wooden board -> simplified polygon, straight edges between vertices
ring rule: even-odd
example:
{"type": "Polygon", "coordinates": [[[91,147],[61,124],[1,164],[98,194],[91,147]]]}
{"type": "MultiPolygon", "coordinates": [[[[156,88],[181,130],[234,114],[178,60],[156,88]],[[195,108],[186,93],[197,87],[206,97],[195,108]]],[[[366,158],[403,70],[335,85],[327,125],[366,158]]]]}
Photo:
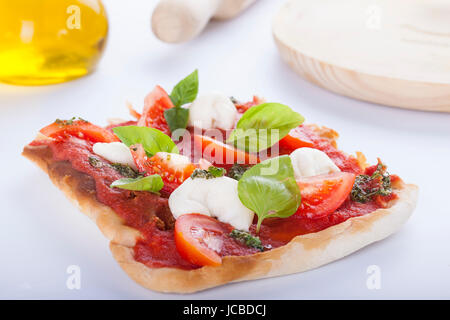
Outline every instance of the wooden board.
{"type": "Polygon", "coordinates": [[[276,15],[273,22],[273,34],[282,57],[296,72],[309,81],[337,93],[363,100],[391,106],[432,111],[450,112],[450,1],[443,0],[289,0],[276,15]]]}

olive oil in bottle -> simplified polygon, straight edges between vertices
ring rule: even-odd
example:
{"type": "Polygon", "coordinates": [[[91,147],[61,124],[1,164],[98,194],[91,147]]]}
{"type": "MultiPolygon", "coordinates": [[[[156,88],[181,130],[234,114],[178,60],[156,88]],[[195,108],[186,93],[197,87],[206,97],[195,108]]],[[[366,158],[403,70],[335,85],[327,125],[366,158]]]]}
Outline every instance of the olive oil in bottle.
{"type": "Polygon", "coordinates": [[[108,31],[108,24],[105,10],[100,0],[0,0],[0,82],[22,85],[40,85],[58,83],[81,77],[93,71],[103,51],[108,31]]]}

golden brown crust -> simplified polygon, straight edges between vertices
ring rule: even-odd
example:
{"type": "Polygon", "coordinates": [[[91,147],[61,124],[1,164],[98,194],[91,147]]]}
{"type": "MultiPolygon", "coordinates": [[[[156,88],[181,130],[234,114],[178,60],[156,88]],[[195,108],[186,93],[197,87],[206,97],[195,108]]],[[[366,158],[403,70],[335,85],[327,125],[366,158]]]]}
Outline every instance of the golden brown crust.
{"type": "Polygon", "coordinates": [[[397,231],[412,213],[416,203],[418,188],[413,185],[400,184],[396,190],[399,197],[389,209],[380,209],[366,215],[349,219],[342,223],[316,233],[297,236],[284,246],[269,251],[248,256],[240,256],[224,257],[222,265],[218,267],[204,267],[193,270],[185,270],[174,268],[151,268],[135,260],[133,256],[133,246],[140,235],[139,231],[124,225],[122,219],[111,209],[98,202],[94,192],[89,192],[89,188],[80,185],[83,180],[80,173],[75,170],[67,163],[65,166],[52,160],[51,151],[46,147],[34,147],[26,146],[23,155],[38,164],[49,176],[55,185],[61,189],[69,199],[73,200],[83,212],[95,221],[105,236],[111,240],[110,247],[114,257],[129,276],[144,287],[154,290],[164,292],[190,293],[232,282],[263,278],[305,271],[341,258],[369,244],[382,239],[397,231]]]}
{"type": "Polygon", "coordinates": [[[134,246],[137,239],[140,235],[139,231],[125,225],[123,219],[119,216],[109,207],[104,205],[97,201],[95,192],[90,192],[82,185],[86,183],[82,176],[85,175],[72,168],[68,162],[58,162],[54,161],[50,149],[45,146],[40,146],[36,147],[26,146],[21,154],[37,164],[43,171],[47,173],[54,184],[65,193],[65,194],[81,211],[94,221],[102,232],[109,240],[128,246],[134,246]]]}

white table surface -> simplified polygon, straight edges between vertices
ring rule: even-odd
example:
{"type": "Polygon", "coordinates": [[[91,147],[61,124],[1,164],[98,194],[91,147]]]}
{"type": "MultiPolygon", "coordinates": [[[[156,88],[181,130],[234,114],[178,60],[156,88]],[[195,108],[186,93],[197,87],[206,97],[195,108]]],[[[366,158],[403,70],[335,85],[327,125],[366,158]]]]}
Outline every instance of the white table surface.
{"type": "Polygon", "coordinates": [[[0,250],[0,298],[45,298],[68,299],[96,298],[129,299],[277,299],[353,298],[386,299],[399,298],[450,298],[450,173],[450,114],[410,111],[370,104],[335,95],[301,79],[281,61],[271,36],[271,18],[283,1],[262,0],[232,22],[212,22],[201,36],[185,45],[169,45],[158,41],[149,30],[149,18],[155,1],[135,1],[126,5],[118,1],[108,1],[106,7],[109,14],[110,34],[106,51],[97,71],[90,76],[64,84],[44,87],[20,87],[0,85],[0,118],[2,155],[0,159],[2,168],[0,250]],[[412,217],[398,233],[381,242],[373,244],[341,260],[305,273],[229,285],[191,295],[161,294],[144,289],[135,283],[121,270],[108,249],[108,242],[93,223],[73,206],[42,172],[20,155],[23,146],[32,140],[39,129],[57,118],[80,116],[95,123],[106,124],[107,117],[127,117],[125,103],[128,99],[138,108],[142,107],[143,97],[158,83],[170,90],[175,83],[196,68],[200,71],[200,92],[219,90],[244,100],[255,94],[289,105],[305,116],[308,122],[326,125],[340,131],[340,147],[348,152],[362,150],[373,164],[379,155],[392,172],[421,187],[418,205],[412,217]],[[81,290],[69,290],[66,286],[68,265],[78,265],[81,269],[81,290]],[[369,265],[378,265],[381,271],[381,289],[369,290],[366,285],[369,265]]]}

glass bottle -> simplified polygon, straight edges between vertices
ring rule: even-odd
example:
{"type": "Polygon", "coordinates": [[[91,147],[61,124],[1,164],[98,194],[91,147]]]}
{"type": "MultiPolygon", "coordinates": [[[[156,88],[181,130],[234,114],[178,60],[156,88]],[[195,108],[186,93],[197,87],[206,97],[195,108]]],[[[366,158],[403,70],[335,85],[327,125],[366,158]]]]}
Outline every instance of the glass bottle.
{"type": "Polygon", "coordinates": [[[101,0],[0,0],[0,82],[22,85],[40,85],[58,83],[81,77],[93,71],[101,56],[104,49],[108,31],[108,23],[105,10],[101,0]]]}

